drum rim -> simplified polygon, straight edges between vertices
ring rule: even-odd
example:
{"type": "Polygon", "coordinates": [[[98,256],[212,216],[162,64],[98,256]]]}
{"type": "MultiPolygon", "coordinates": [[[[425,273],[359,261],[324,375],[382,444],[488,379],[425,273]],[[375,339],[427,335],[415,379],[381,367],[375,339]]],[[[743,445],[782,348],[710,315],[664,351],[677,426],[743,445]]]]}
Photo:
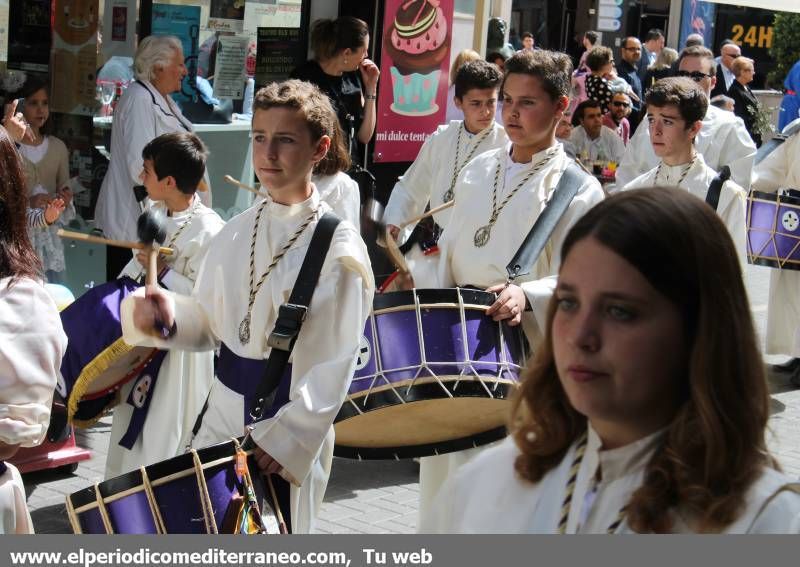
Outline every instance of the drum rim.
{"type": "Polygon", "coordinates": [[[453,288],[422,288],[411,290],[389,292],[375,295],[373,302],[373,311],[416,305],[415,297],[420,304],[435,304],[440,303],[459,304],[459,293],[464,304],[488,307],[494,303],[497,294],[477,289],[457,287],[453,288]]]}
{"type": "Polygon", "coordinates": [[[779,201],[783,204],[784,203],[791,205],[800,206],[800,197],[788,195],[783,195],[776,192],[768,192],[755,190],[751,190],[748,198],[752,201],[761,200],[776,203],[779,201]]]}

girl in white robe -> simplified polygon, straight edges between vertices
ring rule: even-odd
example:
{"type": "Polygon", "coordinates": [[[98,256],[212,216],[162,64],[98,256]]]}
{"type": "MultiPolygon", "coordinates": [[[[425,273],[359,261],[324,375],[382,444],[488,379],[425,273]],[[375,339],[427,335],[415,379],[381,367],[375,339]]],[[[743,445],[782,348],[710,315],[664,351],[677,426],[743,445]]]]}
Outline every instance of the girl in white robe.
{"type": "Polygon", "coordinates": [[[62,356],[66,349],[67,342],[55,304],[37,275],[37,260],[27,232],[25,181],[15,147],[4,128],[0,127],[0,201],[0,534],[33,533],[33,526],[26,504],[26,495],[20,474],[14,466],[7,462],[20,447],[33,447],[42,443],[48,429],[52,400],[62,356]]]}
{"type": "MultiPolygon", "coordinates": [[[[514,285],[504,286],[507,276],[506,266],[514,256],[553,193],[571,159],[555,139],[555,129],[568,103],[567,93],[554,98],[543,87],[542,76],[531,74],[531,69],[545,69],[552,75],[565,72],[564,85],[570,85],[569,74],[563,54],[540,51],[518,53],[506,62],[506,76],[504,85],[503,118],[512,145],[487,152],[475,158],[461,171],[456,186],[450,226],[440,239],[439,287],[472,286],[499,293],[498,300],[487,312],[496,319],[511,319],[511,324],[521,324],[529,343],[535,352],[544,325],[547,303],[553,291],[559,264],[561,242],[573,224],[605,196],[598,181],[587,175],[582,181],[576,195],[557,224],[543,252],[528,274],[517,279],[514,285]],[[491,222],[493,203],[499,204],[512,195],[500,212],[485,244],[476,245],[477,234],[491,222]],[[529,104],[532,97],[539,101],[535,107],[529,104]]],[[[423,525],[432,509],[433,498],[443,482],[458,466],[480,452],[481,448],[422,459],[420,469],[420,517],[423,525]]]]}
{"type": "Polygon", "coordinates": [[[460,469],[443,489],[433,513],[420,527],[421,532],[462,533],[800,533],[800,486],[780,472],[766,447],[765,434],[769,413],[768,391],[738,259],[724,225],[705,203],[687,194],[661,187],[623,192],[604,201],[577,222],[564,241],[558,287],[548,310],[545,341],[527,371],[510,417],[511,436],[460,469]]]}
{"type": "MultiPolygon", "coordinates": [[[[120,404],[115,408],[107,456],[105,478],[111,478],[126,472],[173,457],[184,452],[193,425],[208,395],[214,376],[214,355],[213,351],[195,352],[173,350],[167,353],[155,378],[155,386],[147,389],[150,401],[145,420],[130,449],[120,443],[128,431],[136,406],[128,402],[131,392],[145,376],[127,382],[120,392],[120,404]]],[[[205,148],[196,136],[188,134],[167,134],[159,137],[145,147],[143,180],[149,193],[157,201],[150,207],[165,214],[167,235],[164,245],[176,249],[176,254],[169,258],[159,282],[165,288],[182,295],[190,295],[210,241],[225,224],[218,214],[204,205],[195,192],[186,193],[169,182],[193,169],[201,176],[204,170],[205,148]]],[[[120,274],[138,281],[144,276],[144,267],[138,258],[133,258],[120,274]]],[[[192,189],[195,180],[190,178],[188,191],[192,189]]]]}
{"type": "MultiPolygon", "coordinates": [[[[767,322],[766,353],[790,355],[796,358],[800,357],[800,271],[773,269],[770,275],[770,287],[767,322]]],[[[770,154],[754,168],[753,190],[775,193],[780,189],[800,189],[800,135],[794,134],[770,154]]],[[[796,385],[800,385],[800,380],[796,372],[792,380],[796,385]]],[[[798,121],[787,125],[787,129],[793,127],[798,121]]]]}
{"type": "MultiPolygon", "coordinates": [[[[212,241],[191,297],[162,293],[143,299],[131,298],[123,307],[123,331],[127,342],[203,350],[220,344],[236,357],[261,361],[269,356],[268,337],[274,327],[279,307],[287,302],[319,218],[330,209],[310,182],[312,168],[326,153],[336,117],[326,97],[314,85],[297,81],[274,83],[257,93],[253,107],[254,165],[262,185],[269,188],[270,197],[231,220],[212,241]],[[141,329],[152,330],[156,309],[168,328],[174,323],[174,336],[165,341],[149,338],[141,329]],[[269,271],[262,284],[251,298],[253,279],[269,271]],[[254,266],[248,269],[252,249],[254,266]]],[[[374,285],[366,247],[354,227],[344,220],[336,229],[304,323],[292,352],[288,401],[275,411],[275,415],[251,425],[261,472],[278,474],[289,483],[291,533],[309,533],[321,505],[332,464],[334,433],[332,425],[349,388],[366,319],[371,308],[374,285]]],[[[213,384],[207,412],[193,446],[199,447],[244,434],[249,401],[232,387],[227,377],[213,384]]],[[[251,376],[246,381],[258,381],[261,376],[251,376]]]]}

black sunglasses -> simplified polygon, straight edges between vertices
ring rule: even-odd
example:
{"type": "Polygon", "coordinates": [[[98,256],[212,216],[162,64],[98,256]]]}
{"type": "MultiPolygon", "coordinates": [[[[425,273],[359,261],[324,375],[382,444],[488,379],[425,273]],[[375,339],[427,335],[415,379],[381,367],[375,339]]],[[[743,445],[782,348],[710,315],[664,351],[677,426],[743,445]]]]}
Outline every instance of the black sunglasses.
{"type": "Polygon", "coordinates": [[[631,105],[629,103],[622,101],[614,101],[613,100],[612,105],[616,107],[622,107],[627,108],[631,105]]]}
{"type": "Polygon", "coordinates": [[[700,82],[706,78],[711,78],[715,75],[705,73],[698,71],[694,71],[690,72],[686,71],[678,71],[677,76],[682,77],[686,77],[690,78],[696,82],[700,82]]]}

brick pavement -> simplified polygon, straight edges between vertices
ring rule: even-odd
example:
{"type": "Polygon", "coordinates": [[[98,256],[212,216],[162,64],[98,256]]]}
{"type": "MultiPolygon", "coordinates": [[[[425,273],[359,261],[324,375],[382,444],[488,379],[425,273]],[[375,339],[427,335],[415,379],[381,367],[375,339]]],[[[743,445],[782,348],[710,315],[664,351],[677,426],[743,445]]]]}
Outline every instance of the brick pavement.
{"type": "MultiPolygon", "coordinates": [[[[418,502],[418,466],[412,461],[354,461],[334,459],[333,470],[318,524],[318,531],[325,533],[412,533],[416,530],[418,502]]],[[[24,475],[29,504],[37,533],[71,533],[64,506],[64,496],[102,479],[111,418],[105,418],[87,430],[79,430],[76,437],[78,444],[93,451],[93,459],[80,463],[74,474],[48,470],[24,475]]],[[[800,390],[792,390],[785,377],[771,374],[769,378],[772,397],[769,443],[770,450],[775,454],[786,473],[800,478],[800,390]]],[[[769,269],[748,267],[746,271],[746,279],[757,326],[763,337],[769,269]]],[[[768,362],[780,360],[773,357],[768,362]]]]}

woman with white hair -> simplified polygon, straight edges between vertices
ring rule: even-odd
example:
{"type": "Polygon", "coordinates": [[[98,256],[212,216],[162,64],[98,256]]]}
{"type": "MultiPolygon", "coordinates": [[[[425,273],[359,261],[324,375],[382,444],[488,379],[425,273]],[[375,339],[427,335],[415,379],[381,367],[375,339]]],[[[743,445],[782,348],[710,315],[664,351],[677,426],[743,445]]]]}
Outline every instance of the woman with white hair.
{"type": "MultiPolygon", "coordinates": [[[[141,184],[140,177],[143,167],[142,150],[147,143],[162,134],[194,131],[191,122],[185,118],[170,95],[180,90],[182,80],[187,73],[181,41],[174,36],[149,36],[140,42],[134,60],[135,81],[124,92],[115,109],[111,138],[111,158],[108,170],[102,184],[96,207],[96,224],[110,239],[137,240],[136,222],[141,210],[132,188],[141,184]]],[[[131,258],[130,251],[119,248],[107,247],[107,280],[115,279],[131,258]]],[[[210,206],[210,191],[199,193],[204,205],[210,206]]],[[[207,173],[204,179],[208,185],[207,173]]]]}

